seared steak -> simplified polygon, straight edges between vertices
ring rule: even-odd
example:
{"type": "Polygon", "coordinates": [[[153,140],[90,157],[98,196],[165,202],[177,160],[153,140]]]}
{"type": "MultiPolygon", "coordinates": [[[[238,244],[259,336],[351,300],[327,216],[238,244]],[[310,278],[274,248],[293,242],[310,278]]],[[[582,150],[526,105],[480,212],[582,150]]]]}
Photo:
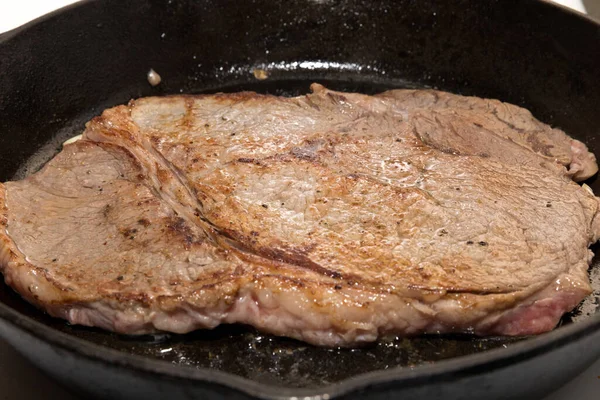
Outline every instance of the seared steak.
{"type": "Polygon", "coordinates": [[[6,282],[33,304],[74,324],[90,325],[132,335],[162,330],[181,333],[226,323],[246,323],[264,331],[322,345],[349,345],[372,341],[385,334],[409,335],[427,332],[470,332],[480,335],[533,335],[552,329],[563,313],[575,307],[590,291],[587,269],[593,253],[587,247],[599,237],[598,198],[574,182],[597,172],[596,160],[583,144],[536,120],[527,110],[501,102],[434,91],[394,90],[375,96],[334,92],[314,84],[312,95],[284,98],[249,93],[143,98],[108,110],[88,123],[82,140],[69,144],[39,172],[23,180],[0,185],[0,262],[6,282]]]}

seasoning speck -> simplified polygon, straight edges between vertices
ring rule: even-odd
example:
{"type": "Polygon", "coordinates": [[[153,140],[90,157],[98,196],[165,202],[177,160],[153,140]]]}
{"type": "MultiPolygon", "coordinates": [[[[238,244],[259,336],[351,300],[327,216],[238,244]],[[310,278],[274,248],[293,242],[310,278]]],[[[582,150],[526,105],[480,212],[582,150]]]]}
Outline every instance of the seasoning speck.
{"type": "Polygon", "coordinates": [[[265,70],[261,69],[259,69],[258,68],[253,70],[253,74],[256,79],[260,80],[264,80],[268,78],[269,77],[269,73],[265,70]]]}
{"type": "Polygon", "coordinates": [[[157,72],[152,69],[151,68],[147,74],[147,79],[151,86],[156,86],[161,83],[161,77],[157,72]]]}

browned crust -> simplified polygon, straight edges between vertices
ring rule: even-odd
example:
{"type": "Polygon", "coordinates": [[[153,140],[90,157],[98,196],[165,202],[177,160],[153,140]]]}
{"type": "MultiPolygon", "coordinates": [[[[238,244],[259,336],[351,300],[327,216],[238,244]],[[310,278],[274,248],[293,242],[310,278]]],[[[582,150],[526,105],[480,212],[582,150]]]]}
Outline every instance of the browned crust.
{"type": "MultiPolygon", "coordinates": [[[[124,310],[133,303],[149,310],[157,310],[167,303],[179,311],[188,308],[203,309],[219,306],[220,298],[231,304],[244,286],[252,281],[255,286],[281,293],[291,288],[300,289],[310,288],[316,307],[329,313],[335,314],[335,307],[319,302],[324,292],[333,290],[332,299],[343,299],[352,306],[375,313],[377,305],[369,301],[349,299],[350,294],[359,291],[372,294],[393,296],[399,301],[417,301],[427,305],[441,299],[458,302],[465,311],[471,308],[486,308],[502,311],[548,286],[550,282],[541,282],[522,291],[504,292],[491,290],[479,291],[465,291],[458,288],[437,289],[415,285],[396,290],[382,282],[372,282],[354,274],[342,273],[325,267],[311,260],[306,251],[277,245],[259,246],[254,239],[235,230],[214,228],[223,240],[220,244],[237,254],[240,259],[253,266],[246,271],[214,273],[205,285],[194,288],[194,292],[211,289],[217,295],[204,299],[194,298],[195,292],[152,297],[146,293],[101,293],[93,297],[74,297],[67,288],[52,280],[47,271],[29,263],[8,235],[8,211],[6,205],[6,187],[0,183],[0,267],[7,283],[38,307],[45,308],[54,315],[65,316],[66,311],[86,307],[95,302],[110,303],[112,307],[124,310]],[[46,295],[42,298],[31,288],[36,285],[44,285],[46,295]],[[291,275],[286,271],[295,271],[291,275]]],[[[123,125],[112,127],[102,132],[106,136],[112,136],[131,141],[137,141],[135,129],[127,129],[134,124],[129,118],[131,108],[121,106],[112,110],[112,114],[122,119],[123,125]]],[[[166,228],[172,233],[179,236],[187,248],[198,242],[182,218],[175,218],[166,228]]],[[[266,97],[247,92],[243,93],[213,95],[214,98],[225,101],[244,101],[266,97]]],[[[103,142],[102,146],[118,147],[141,172],[142,166],[133,153],[119,145],[103,142]]],[[[110,119],[110,113],[106,113],[88,123],[88,128],[106,126],[110,119]]],[[[334,102],[347,100],[342,94],[326,93],[334,102]]],[[[260,160],[239,158],[238,162],[260,164],[260,160]]],[[[172,171],[159,169],[163,176],[162,181],[168,180],[172,171]]],[[[191,96],[183,96],[189,115],[191,96]]],[[[183,125],[189,125],[191,116],[187,115],[183,125]]],[[[143,182],[144,176],[140,173],[137,178],[143,182]]],[[[145,225],[145,221],[141,218],[138,223],[145,225]]],[[[135,102],[131,102],[129,107],[135,107],[135,102]]],[[[307,162],[316,162],[312,158],[307,162]]],[[[152,329],[150,324],[145,329],[152,329]]]]}

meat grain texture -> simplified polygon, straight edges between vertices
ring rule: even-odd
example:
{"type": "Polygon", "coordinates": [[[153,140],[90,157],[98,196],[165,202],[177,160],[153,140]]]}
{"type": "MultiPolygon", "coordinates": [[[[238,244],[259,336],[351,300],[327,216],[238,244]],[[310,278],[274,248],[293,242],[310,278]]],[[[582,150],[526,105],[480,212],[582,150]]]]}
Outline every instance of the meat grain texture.
{"type": "Polygon", "coordinates": [[[82,140],[69,144],[40,171],[23,180],[0,184],[0,263],[6,282],[31,303],[70,322],[130,334],[164,331],[182,333],[226,323],[247,323],[263,331],[326,346],[350,346],[375,340],[384,335],[411,335],[430,332],[469,332],[479,335],[528,335],[548,331],[591,291],[587,270],[593,254],[587,247],[599,238],[598,198],[575,183],[597,173],[596,159],[582,143],[536,120],[527,110],[501,102],[428,90],[393,90],[375,96],[335,92],[314,83],[311,95],[287,98],[247,93],[143,98],[105,111],[88,123],[82,140]]]}

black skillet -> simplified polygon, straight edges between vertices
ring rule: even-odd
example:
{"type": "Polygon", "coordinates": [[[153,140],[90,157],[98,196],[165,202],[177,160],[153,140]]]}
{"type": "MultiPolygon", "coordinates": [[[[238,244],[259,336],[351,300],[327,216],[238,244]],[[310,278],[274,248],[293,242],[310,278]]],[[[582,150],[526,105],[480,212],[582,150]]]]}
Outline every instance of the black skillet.
{"type": "MultiPolygon", "coordinates": [[[[250,90],[288,95],[306,93],[310,82],[317,81],[336,89],[372,93],[395,87],[434,87],[454,92],[497,98],[527,107],[541,120],[562,128],[600,153],[600,24],[550,3],[530,0],[419,0],[284,0],[112,1],[83,1],[0,36],[0,181],[22,176],[37,168],[59,149],[63,139],[81,132],[84,122],[107,107],[145,95],[250,90]],[[145,76],[151,67],[164,77],[158,87],[150,87],[145,76]],[[256,68],[269,71],[269,79],[258,82],[251,72],[256,68]]],[[[310,399],[346,398],[459,399],[535,399],[560,386],[600,356],[599,267],[591,270],[597,291],[553,332],[533,338],[422,337],[392,341],[354,350],[316,348],[291,340],[261,335],[246,327],[232,326],[180,336],[125,337],[93,329],[71,326],[49,317],[29,306],[4,285],[0,286],[0,334],[43,370],[76,390],[111,399],[283,398],[310,399]]],[[[600,184],[593,180],[589,184],[600,193],[600,184]]]]}

